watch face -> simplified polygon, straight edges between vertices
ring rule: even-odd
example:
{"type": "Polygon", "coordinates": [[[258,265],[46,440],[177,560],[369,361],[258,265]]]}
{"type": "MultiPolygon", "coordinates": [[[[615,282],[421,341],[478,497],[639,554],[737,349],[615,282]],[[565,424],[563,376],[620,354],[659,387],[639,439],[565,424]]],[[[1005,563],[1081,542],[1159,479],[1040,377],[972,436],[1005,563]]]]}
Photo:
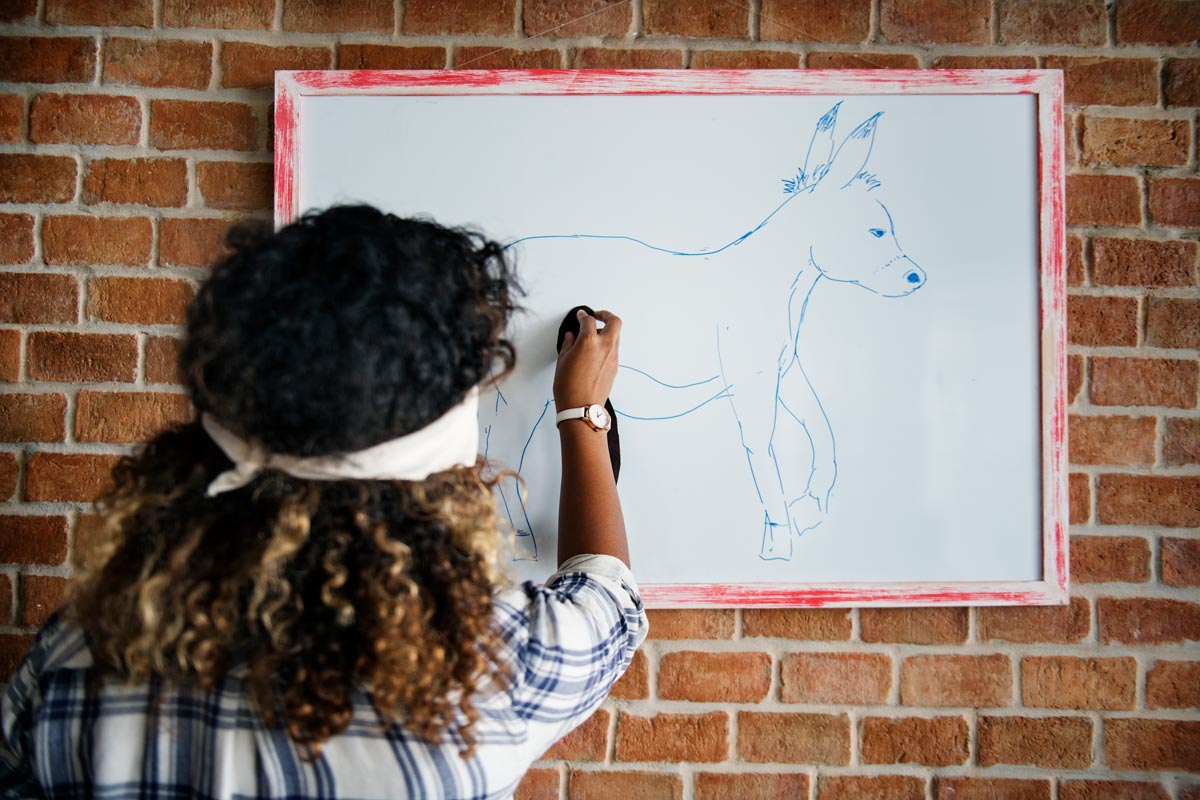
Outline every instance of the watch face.
{"type": "Polygon", "coordinates": [[[609,415],[605,408],[601,405],[592,405],[588,407],[588,416],[592,423],[599,428],[605,428],[610,424],[609,415]]]}

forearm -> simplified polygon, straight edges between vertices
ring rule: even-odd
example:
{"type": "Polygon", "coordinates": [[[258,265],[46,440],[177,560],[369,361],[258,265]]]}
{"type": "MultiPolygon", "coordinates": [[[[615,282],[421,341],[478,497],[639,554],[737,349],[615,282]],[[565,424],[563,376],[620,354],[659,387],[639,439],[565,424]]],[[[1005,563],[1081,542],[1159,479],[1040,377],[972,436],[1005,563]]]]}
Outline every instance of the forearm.
{"type": "Polygon", "coordinates": [[[562,478],[560,491],[558,563],[578,554],[598,554],[613,555],[629,566],[628,548],[624,523],[608,450],[607,439],[603,432],[594,431],[581,421],[570,420],[559,426],[562,460],[562,478]]]}

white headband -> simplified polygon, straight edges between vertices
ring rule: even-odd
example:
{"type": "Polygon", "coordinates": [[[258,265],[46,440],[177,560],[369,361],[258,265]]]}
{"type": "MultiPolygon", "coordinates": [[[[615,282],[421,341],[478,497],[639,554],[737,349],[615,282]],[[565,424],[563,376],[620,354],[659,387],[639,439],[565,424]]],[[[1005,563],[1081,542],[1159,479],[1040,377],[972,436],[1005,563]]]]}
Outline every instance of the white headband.
{"type": "Polygon", "coordinates": [[[422,480],[434,473],[459,466],[470,467],[475,465],[478,453],[478,387],[469,391],[462,402],[425,427],[404,436],[355,452],[306,458],[272,453],[259,443],[244,441],[207,413],[201,415],[202,425],[218,446],[234,464],[234,468],[220,474],[208,486],[207,495],[212,496],[248,485],[262,469],[277,469],[296,477],[315,480],[365,479],[388,480],[422,480]]]}

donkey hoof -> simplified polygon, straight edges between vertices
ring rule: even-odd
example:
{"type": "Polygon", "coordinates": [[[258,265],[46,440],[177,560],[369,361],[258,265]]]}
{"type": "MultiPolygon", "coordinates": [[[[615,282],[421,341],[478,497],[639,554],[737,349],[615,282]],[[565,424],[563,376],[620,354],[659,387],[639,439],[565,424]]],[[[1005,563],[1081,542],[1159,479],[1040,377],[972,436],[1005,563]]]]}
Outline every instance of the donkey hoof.
{"type": "Polygon", "coordinates": [[[763,560],[790,560],[792,556],[792,543],[787,526],[771,522],[769,518],[764,520],[764,527],[759,558],[763,560]]]}

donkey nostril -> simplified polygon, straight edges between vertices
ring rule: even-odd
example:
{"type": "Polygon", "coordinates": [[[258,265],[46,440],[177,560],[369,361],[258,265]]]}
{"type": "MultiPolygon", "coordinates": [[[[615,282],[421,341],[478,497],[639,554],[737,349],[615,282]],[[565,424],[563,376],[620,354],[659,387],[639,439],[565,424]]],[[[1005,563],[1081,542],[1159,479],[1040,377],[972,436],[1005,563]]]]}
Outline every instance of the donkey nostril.
{"type": "Polygon", "coordinates": [[[906,280],[910,283],[915,284],[921,282],[921,277],[917,272],[913,271],[906,274],[906,280]]]}

